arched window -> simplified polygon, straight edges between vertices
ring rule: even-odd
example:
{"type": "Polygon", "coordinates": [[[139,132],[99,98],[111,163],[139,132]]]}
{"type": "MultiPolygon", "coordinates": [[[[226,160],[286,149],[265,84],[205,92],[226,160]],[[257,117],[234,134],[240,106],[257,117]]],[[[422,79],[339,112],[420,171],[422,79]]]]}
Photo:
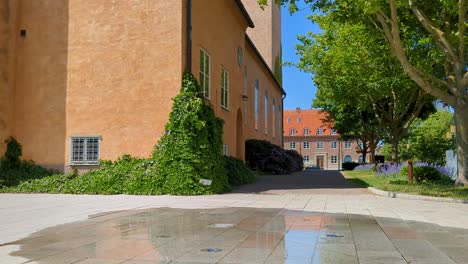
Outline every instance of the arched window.
{"type": "Polygon", "coordinates": [[[350,155],[346,155],[343,160],[344,163],[351,163],[352,161],[352,157],[350,155]]]}

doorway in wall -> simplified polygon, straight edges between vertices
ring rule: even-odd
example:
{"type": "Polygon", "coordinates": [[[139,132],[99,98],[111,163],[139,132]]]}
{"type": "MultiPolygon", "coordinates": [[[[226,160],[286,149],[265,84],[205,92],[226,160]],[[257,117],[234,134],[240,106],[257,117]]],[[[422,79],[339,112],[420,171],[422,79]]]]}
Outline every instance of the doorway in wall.
{"type": "Polygon", "coordinates": [[[320,167],[322,170],[324,167],[324,155],[317,155],[316,158],[316,165],[320,167]]]}

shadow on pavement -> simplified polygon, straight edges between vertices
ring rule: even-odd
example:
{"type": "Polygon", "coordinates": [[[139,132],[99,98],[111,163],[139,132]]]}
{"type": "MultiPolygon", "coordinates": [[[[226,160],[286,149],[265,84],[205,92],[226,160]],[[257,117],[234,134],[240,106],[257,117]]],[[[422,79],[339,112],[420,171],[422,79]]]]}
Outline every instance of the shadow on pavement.
{"type": "Polygon", "coordinates": [[[268,194],[283,193],[286,191],[295,191],[300,193],[304,193],[355,194],[368,194],[363,184],[347,181],[339,171],[313,170],[306,170],[288,175],[268,175],[258,176],[256,183],[241,186],[233,190],[234,193],[270,193],[268,194]]]}

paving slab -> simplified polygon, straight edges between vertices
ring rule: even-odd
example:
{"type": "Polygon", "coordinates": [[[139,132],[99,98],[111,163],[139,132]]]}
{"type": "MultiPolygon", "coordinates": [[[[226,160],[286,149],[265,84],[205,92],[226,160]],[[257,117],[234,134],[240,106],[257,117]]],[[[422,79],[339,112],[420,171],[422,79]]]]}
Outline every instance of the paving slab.
{"type": "Polygon", "coordinates": [[[332,173],[300,174],[292,177],[299,180],[281,189],[280,183],[288,180],[282,179],[268,187],[254,187],[260,192],[241,192],[208,196],[162,196],[27,194],[0,194],[0,263],[16,264],[29,263],[45,264],[50,263],[119,263],[135,264],[158,263],[367,263],[468,263],[468,204],[408,200],[375,196],[351,186],[334,190],[325,184],[313,185],[315,179],[306,177],[328,177],[332,173]]]}

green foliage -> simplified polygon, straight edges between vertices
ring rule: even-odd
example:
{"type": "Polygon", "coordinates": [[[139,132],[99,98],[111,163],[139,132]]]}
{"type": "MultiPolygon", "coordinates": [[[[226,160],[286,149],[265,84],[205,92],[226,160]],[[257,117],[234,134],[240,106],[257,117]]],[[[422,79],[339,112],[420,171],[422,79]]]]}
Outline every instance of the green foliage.
{"type": "MultiPolygon", "coordinates": [[[[429,166],[414,166],[413,169],[413,180],[418,184],[422,183],[439,181],[443,178],[449,178],[447,177],[442,175],[436,168],[429,166]]],[[[408,175],[408,168],[407,166],[403,166],[400,171],[400,176],[405,179],[407,179],[408,175]]]]}
{"type": "Polygon", "coordinates": [[[280,50],[280,54],[277,55],[275,59],[274,72],[274,74],[276,78],[279,83],[282,83],[282,65],[282,61],[281,56],[282,58],[281,52],[280,50]]]}
{"type": "Polygon", "coordinates": [[[278,146],[264,140],[256,140],[252,139],[246,141],[246,160],[249,167],[254,170],[259,170],[267,173],[282,174],[287,174],[302,170],[304,166],[302,156],[294,150],[285,150],[278,146]]]}
{"type": "Polygon", "coordinates": [[[46,169],[35,164],[31,161],[24,161],[20,159],[22,152],[22,147],[14,138],[10,138],[5,141],[7,146],[5,154],[1,157],[0,162],[0,188],[6,186],[13,186],[27,180],[41,178],[51,174],[51,172],[46,169]]]}
{"type": "Polygon", "coordinates": [[[8,138],[10,139],[5,140],[6,146],[6,151],[4,155],[1,160],[3,164],[3,166],[14,166],[20,163],[20,158],[22,155],[22,146],[12,137],[8,138]]]}
{"type": "MultiPolygon", "coordinates": [[[[124,155],[115,162],[101,160],[99,169],[88,172],[78,177],[76,172],[65,175],[52,175],[41,179],[37,179],[24,182],[15,187],[0,189],[4,192],[39,192],[89,194],[143,194],[147,195],[164,194],[189,195],[219,193],[228,191],[230,187],[226,173],[225,162],[222,153],[222,133],[223,121],[215,116],[213,109],[202,101],[199,85],[191,74],[185,73],[183,79],[182,90],[174,99],[173,108],[166,126],[166,132],[156,147],[150,159],[142,159],[134,158],[129,155],[124,155]],[[205,186],[200,183],[200,179],[208,179],[213,180],[211,186],[205,186]]],[[[237,184],[241,184],[252,181],[252,173],[243,167],[236,161],[230,161],[227,167],[233,182],[237,184]]],[[[13,175],[18,175],[16,170],[13,175]]]]}
{"type": "Polygon", "coordinates": [[[251,170],[246,167],[245,163],[241,160],[233,157],[229,157],[225,156],[224,159],[225,164],[225,168],[229,181],[229,185],[230,183],[233,187],[234,186],[251,183],[255,181],[255,175],[251,170]]]}
{"type": "Polygon", "coordinates": [[[223,120],[216,117],[212,108],[203,102],[201,90],[195,78],[190,73],[185,73],[183,79],[182,90],[174,99],[173,109],[169,117],[169,121],[166,125],[166,132],[153,152],[153,159],[158,166],[157,177],[164,183],[161,187],[163,193],[192,195],[198,194],[220,193],[230,190],[222,153],[222,134],[223,120]],[[210,186],[200,185],[200,179],[208,179],[213,181],[210,186]]]}
{"type": "MultiPolygon", "coordinates": [[[[429,162],[428,163],[445,164],[445,151],[450,149],[450,141],[447,137],[453,118],[453,114],[447,111],[438,111],[431,115],[425,120],[418,120],[409,128],[409,138],[399,143],[399,150],[402,160],[406,160],[410,159],[429,162]]],[[[381,151],[386,160],[391,160],[391,145],[385,143],[381,151]]]]}
{"type": "Polygon", "coordinates": [[[154,162],[150,160],[140,159],[134,158],[129,155],[124,155],[114,162],[108,161],[101,161],[101,167],[96,170],[90,171],[79,177],[76,173],[52,175],[41,179],[36,179],[24,182],[13,188],[7,189],[4,191],[17,192],[61,193],[86,194],[120,194],[124,193],[129,194],[159,194],[160,192],[157,187],[156,177],[152,177],[152,173],[154,169],[154,162]]]}

